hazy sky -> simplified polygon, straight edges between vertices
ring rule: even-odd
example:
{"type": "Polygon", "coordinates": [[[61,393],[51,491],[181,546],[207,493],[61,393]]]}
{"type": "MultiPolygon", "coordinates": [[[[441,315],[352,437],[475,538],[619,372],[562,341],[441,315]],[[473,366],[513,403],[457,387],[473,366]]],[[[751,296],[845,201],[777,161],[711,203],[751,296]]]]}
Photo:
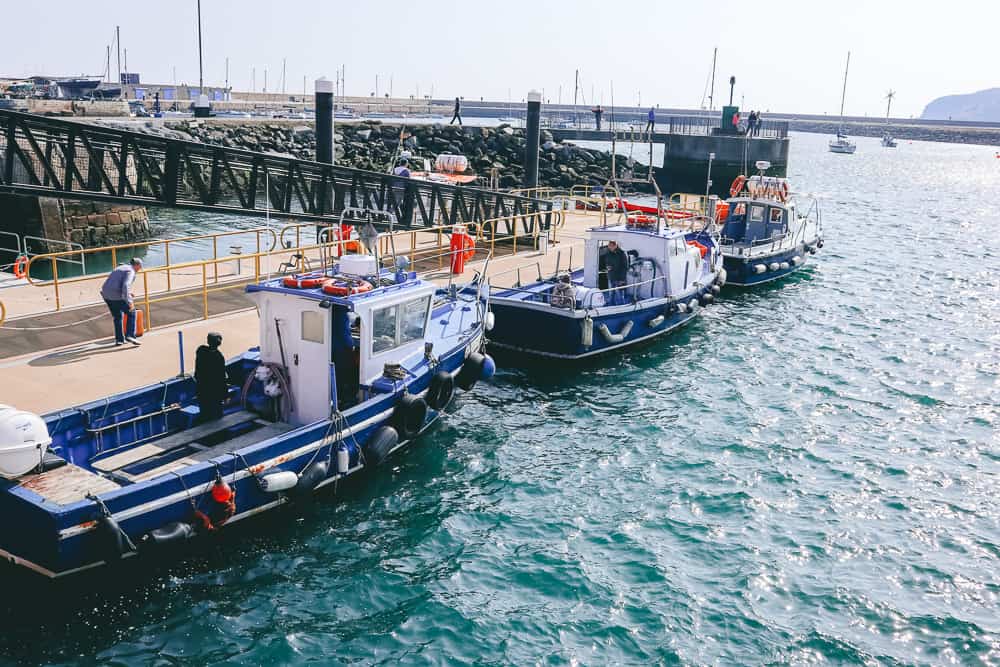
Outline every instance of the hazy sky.
{"type": "MultiPolygon", "coordinates": [[[[847,114],[884,115],[886,90],[896,89],[893,116],[917,115],[936,96],[1000,86],[1000,51],[995,34],[1000,23],[1000,0],[953,0],[949,2],[854,0],[818,3],[812,0],[732,1],[615,0],[611,2],[523,0],[488,3],[477,0],[346,1],[334,0],[202,0],[205,84],[223,84],[226,56],[230,57],[230,83],[238,90],[249,89],[253,65],[259,90],[267,67],[269,91],[280,91],[282,59],[287,58],[287,91],[300,93],[305,75],[310,93],[318,75],[334,79],[336,69],[344,63],[348,95],[372,93],[378,74],[380,93],[388,90],[390,76],[395,96],[434,92],[435,97],[463,96],[521,100],[529,88],[543,89],[548,100],[572,102],[575,69],[579,69],[584,98],[610,104],[612,81],[616,103],[671,106],[697,107],[701,102],[711,67],[712,48],[719,47],[715,106],[728,97],[728,76],[737,77],[736,102],[745,95],[745,107],[800,112],[837,114],[846,52],[852,50],[846,109],[847,114]]],[[[144,81],[170,83],[176,66],[177,83],[198,83],[196,1],[7,0],[0,49],[0,75],[102,73],[116,23],[120,25],[131,71],[140,72],[144,81]]]]}

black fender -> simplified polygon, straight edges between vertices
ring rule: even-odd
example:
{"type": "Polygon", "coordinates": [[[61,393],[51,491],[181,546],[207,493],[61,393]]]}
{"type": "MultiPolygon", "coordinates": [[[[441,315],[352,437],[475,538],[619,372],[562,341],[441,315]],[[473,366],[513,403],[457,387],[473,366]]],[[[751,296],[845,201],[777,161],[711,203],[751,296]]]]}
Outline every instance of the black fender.
{"type": "Polygon", "coordinates": [[[466,391],[471,390],[480,378],[482,374],[483,367],[485,363],[485,356],[477,352],[472,352],[468,357],[463,364],[455,379],[455,383],[462,389],[466,391]]]}
{"type": "Polygon", "coordinates": [[[435,410],[440,410],[447,406],[454,394],[454,379],[448,371],[441,370],[434,374],[430,381],[428,389],[425,396],[425,400],[428,406],[435,410]]]}
{"type": "Polygon", "coordinates": [[[160,548],[171,545],[175,545],[186,541],[194,537],[196,533],[194,526],[186,522],[177,521],[169,523],[146,534],[141,541],[141,545],[144,549],[148,548],[153,549],[160,548]]]}
{"type": "Polygon", "coordinates": [[[385,425],[377,429],[364,445],[363,450],[365,458],[366,464],[374,466],[380,465],[386,460],[391,450],[399,443],[399,433],[391,426],[385,425]]]}
{"type": "Polygon", "coordinates": [[[299,479],[295,486],[288,490],[288,494],[298,499],[310,496],[311,492],[328,476],[329,468],[328,460],[325,457],[314,461],[305,468],[299,475],[299,479]]]}
{"type": "Polygon", "coordinates": [[[412,394],[404,393],[394,410],[392,417],[393,425],[401,438],[407,440],[416,436],[424,426],[428,408],[427,402],[423,399],[412,394]]]}
{"type": "Polygon", "coordinates": [[[119,525],[113,517],[106,515],[101,515],[96,522],[96,534],[99,541],[99,548],[103,560],[110,562],[120,559],[131,550],[119,525]]]}

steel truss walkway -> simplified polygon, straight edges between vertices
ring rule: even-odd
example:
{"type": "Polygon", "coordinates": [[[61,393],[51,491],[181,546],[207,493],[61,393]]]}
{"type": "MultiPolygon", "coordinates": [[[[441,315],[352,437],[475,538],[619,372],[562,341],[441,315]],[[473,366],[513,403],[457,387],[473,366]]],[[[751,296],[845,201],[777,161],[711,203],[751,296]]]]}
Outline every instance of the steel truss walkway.
{"type": "MultiPolygon", "coordinates": [[[[386,210],[397,216],[398,228],[417,229],[445,224],[468,223],[551,210],[552,203],[501,192],[396,177],[390,175],[273,155],[167,138],[65,120],[0,110],[0,192],[102,201],[123,204],[157,206],[261,216],[266,214],[330,224],[347,207],[386,210]]],[[[528,232],[539,217],[525,217],[520,222],[528,232]]],[[[540,216],[543,230],[551,226],[551,216],[540,216]]]]}

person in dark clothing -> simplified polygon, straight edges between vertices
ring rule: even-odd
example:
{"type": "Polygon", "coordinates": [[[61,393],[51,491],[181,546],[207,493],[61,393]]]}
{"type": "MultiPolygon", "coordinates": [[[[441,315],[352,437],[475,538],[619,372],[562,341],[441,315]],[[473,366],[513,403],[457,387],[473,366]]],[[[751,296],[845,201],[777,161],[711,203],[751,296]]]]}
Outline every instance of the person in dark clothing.
{"type": "Polygon", "coordinates": [[[629,262],[626,254],[614,240],[608,242],[606,254],[604,260],[607,271],[609,284],[611,289],[609,305],[619,305],[624,303],[624,287],[626,283],[629,262]]]}
{"type": "Polygon", "coordinates": [[[601,120],[603,113],[603,108],[599,105],[592,109],[595,118],[596,130],[601,131],[601,120]]]}
{"type": "Polygon", "coordinates": [[[222,334],[214,333],[209,333],[207,337],[207,345],[199,346],[196,352],[195,370],[196,392],[200,410],[200,421],[205,422],[220,419],[224,413],[222,404],[227,394],[227,371],[224,357],[219,348],[222,342],[222,334]]]}
{"type": "Polygon", "coordinates": [[[647,125],[645,129],[646,132],[655,132],[655,122],[656,118],[655,115],[655,111],[653,107],[651,107],[648,112],[647,117],[647,125]]]}
{"type": "Polygon", "coordinates": [[[457,120],[459,125],[462,126],[462,121],[460,113],[461,109],[461,105],[460,98],[456,97],[455,102],[453,116],[449,124],[453,124],[457,120]]]}

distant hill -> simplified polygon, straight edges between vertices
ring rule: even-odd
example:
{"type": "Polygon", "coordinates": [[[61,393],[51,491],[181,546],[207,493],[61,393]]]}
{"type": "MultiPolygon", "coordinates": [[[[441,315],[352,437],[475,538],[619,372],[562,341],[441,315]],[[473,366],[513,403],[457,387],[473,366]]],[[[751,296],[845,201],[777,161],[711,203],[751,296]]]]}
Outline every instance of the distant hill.
{"type": "Polygon", "coordinates": [[[976,121],[1000,122],[1000,88],[993,88],[969,94],[944,96],[934,100],[927,105],[922,114],[921,119],[936,120],[976,121]]]}

